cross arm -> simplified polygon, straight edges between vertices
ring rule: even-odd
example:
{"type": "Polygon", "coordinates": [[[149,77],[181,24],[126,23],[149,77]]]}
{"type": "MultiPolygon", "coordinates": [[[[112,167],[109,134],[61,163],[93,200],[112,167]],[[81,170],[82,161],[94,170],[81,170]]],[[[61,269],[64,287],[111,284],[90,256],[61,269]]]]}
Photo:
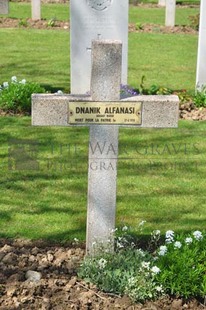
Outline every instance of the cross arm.
{"type": "MultiPolygon", "coordinates": [[[[120,107],[125,101],[136,102],[141,103],[141,124],[133,125],[125,125],[123,124],[119,126],[153,128],[175,128],[178,126],[179,110],[179,100],[176,95],[172,95],[166,96],[161,95],[147,96],[143,95],[141,96],[130,97],[119,101],[120,107]]],[[[32,125],[37,126],[72,126],[68,123],[69,105],[70,102],[78,101],[79,102],[92,101],[92,98],[90,96],[82,95],[67,95],[45,94],[33,94],[32,97],[32,125]]]]}

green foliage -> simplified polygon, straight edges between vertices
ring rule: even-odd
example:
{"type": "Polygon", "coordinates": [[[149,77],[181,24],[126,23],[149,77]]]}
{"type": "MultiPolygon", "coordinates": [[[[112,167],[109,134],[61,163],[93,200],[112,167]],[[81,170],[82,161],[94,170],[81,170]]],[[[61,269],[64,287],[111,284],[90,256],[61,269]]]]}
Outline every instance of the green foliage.
{"type": "Polygon", "coordinates": [[[199,13],[194,15],[189,16],[190,23],[192,28],[196,29],[194,30],[199,30],[199,25],[200,15],[199,13]]]}
{"type": "Polygon", "coordinates": [[[144,28],[143,24],[140,22],[136,22],[135,26],[136,30],[143,30],[144,28]]]}
{"type": "Polygon", "coordinates": [[[175,238],[174,232],[170,231],[170,238],[166,238],[165,245],[161,246],[157,252],[158,256],[158,260],[156,262],[157,266],[162,270],[157,276],[159,281],[165,289],[168,294],[174,295],[186,298],[197,297],[205,298],[206,294],[206,239],[200,231],[196,231],[192,234],[184,235],[177,235],[175,238]]]}
{"type": "Polygon", "coordinates": [[[97,256],[87,256],[81,266],[79,270],[78,276],[84,279],[85,281],[94,283],[97,287],[103,291],[122,295],[127,294],[134,302],[142,302],[146,300],[154,298],[163,293],[161,286],[157,285],[155,278],[160,269],[154,266],[154,260],[151,254],[136,247],[134,243],[131,240],[131,235],[130,237],[125,234],[126,226],[122,229],[122,236],[117,237],[116,242],[116,249],[115,254],[110,251],[103,251],[99,250],[97,256]]]}
{"type": "Polygon", "coordinates": [[[55,27],[56,25],[56,17],[51,18],[48,22],[47,25],[47,26],[51,27],[55,27]]]}
{"type": "Polygon", "coordinates": [[[11,82],[4,82],[0,88],[0,109],[7,112],[18,113],[31,113],[31,95],[34,93],[44,93],[45,91],[46,90],[36,83],[32,83],[28,82],[24,79],[18,82],[16,77],[14,75],[11,79],[11,82]]]}
{"type": "Polygon", "coordinates": [[[182,91],[178,91],[173,94],[175,94],[179,97],[180,103],[181,104],[189,102],[192,102],[194,97],[194,96],[193,92],[189,92],[185,90],[180,90],[182,91]]]}
{"type": "Polygon", "coordinates": [[[205,86],[199,91],[198,89],[196,92],[193,99],[194,103],[197,107],[206,107],[206,86],[205,86]]]}
{"type": "Polygon", "coordinates": [[[173,90],[169,88],[156,85],[157,84],[153,84],[148,88],[145,87],[145,83],[146,77],[143,75],[141,78],[140,87],[139,85],[139,90],[140,94],[149,95],[169,95],[173,93],[173,90]]]}
{"type": "Polygon", "coordinates": [[[95,284],[100,289],[104,291],[122,295],[126,293],[134,302],[143,302],[149,299],[154,299],[161,295],[166,294],[184,298],[206,298],[206,236],[201,231],[197,230],[189,234],[183,234],[175,236],[174,230],[167,230],[165,237],[165,243],[159,246],[161,234],[159,230],[154,230],[148,248],[151,252],[137,248],[134,242],[131,242],[131,236],[125,234],[125,226],[122,230],[123,234],[122,237],[117,237],[116,242],[116,253],[111,253],[111,251],[98,251],[96,256],[87,256],[81,266],[78,275],[86,281],[95,284]]]}
{"type": "Polygon", "coordinates": [[[28,25],[28,23],[26,19],[20,19],[18,24],[20,28],[21,27],[27,27],[28,25]]]}

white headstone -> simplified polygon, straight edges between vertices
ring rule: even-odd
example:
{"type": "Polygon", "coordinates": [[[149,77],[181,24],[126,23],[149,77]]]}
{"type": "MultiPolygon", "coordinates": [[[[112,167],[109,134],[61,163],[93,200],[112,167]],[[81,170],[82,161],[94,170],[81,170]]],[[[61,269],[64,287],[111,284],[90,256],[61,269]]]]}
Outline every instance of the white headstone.
{"type": "Polygon", "coordinates": [[[198,51],[197,63],[196,78],[196,88],[199,90],[201,90],[204,85],[205,87],[206,83],[206,0],[201,0],[200,11],[200,15],[199,32],[198,51]]]}
{"type": "Polygon", "coordinates": [[[40,20],[41,18],[41,0],[30,0],[32,1],[31,5],[32,3],[32,19],[35,20],[40,20]]]}
{"type": "Polygon", "coordinates": [[[71,93],[78,94],[84,94],[90,91],[91,61],[91,44],[92,40],[119,40],[123,42],[122,74],[121,81],[123,84],[127,84],[127,72],[128,36],[128,0],[70,0],[70,21],[71,25],[70,30],[70,45],[71,87],[71,93]]]}
{"type": "Polygon", "coordinates": [[[9,1],[7,0],[0,0],[0,14],[9,14],[9,1]]]}
{"type": "Polygon", "coordinates": [[[176,0],[166,0],[166,9],[165,22],[165,26],[169,26],[174,27],[175,25],[175,18],[176,4],[176,0]]]}

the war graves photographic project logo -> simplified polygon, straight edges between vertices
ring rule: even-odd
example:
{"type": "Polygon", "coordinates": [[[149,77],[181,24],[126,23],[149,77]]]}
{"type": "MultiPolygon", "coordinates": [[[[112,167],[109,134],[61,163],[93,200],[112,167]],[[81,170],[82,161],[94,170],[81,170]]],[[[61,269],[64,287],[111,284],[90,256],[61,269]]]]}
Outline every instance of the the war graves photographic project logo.
{"type": "Polygon", "coordinates": [[[38,148],[38,142],[33,140],[10,139],[8,142],[8,169],[11,170],[39,170],[39,164],[37,160],[38,148]]]}

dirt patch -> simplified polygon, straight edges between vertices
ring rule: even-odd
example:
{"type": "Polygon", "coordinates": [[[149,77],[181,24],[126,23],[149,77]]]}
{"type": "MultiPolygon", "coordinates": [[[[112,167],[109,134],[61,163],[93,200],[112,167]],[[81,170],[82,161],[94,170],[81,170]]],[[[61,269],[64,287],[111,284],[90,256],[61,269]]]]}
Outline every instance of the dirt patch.
{"type": "Polygon", "coordinates": [[[93,285],[89,285],[77,278],[77,269],[85,254],[84,244],[77,246],[70,244],[59,245],[41,241],[10,240],[0,239],[0,309],[4,310],[23,309],[36,310],[43,309],[47,310],[90,309],[99,310],[110,309],[126,309],[124,310],[151,309],[156,310],[163,309],[167,310],[175,309],[179,310],[187,309],[196,310],[205,309],[203,305],[196,300],[192,300],[187,302],[181,299],[174,299],[167,297],[161,299],[155,302],[148,302],[143,305],[139,304],[133,304],[127,296],[118,296],[101,292],[93,285]]]}
{"type": "Polygon", "coordinates": [[[206,119],[206,108],[198,108],[192,103],[184,103],[186,104],[182,104],[180,107],[179,115],[181,119],[189,120],[200,121],[205,121],[206,119]]]}
{"type": "MultiPolygon", "coordinates": [[[[0,18],[0,28],[24,28],[45,29],[50,29],[69,30],[70,28],[70,23],[68,22],[53,20],[47,21],[49,20],[38,20],[26,19],[26,20],[7,18],[0,18]]],[[[182,26],[168,27],[155,24],[143,24],[139,26],[141,28],[139,28],[134,24],[130,23],[132,24],[129,24],[129,32],[138,32],[143,33],[141,32],[152,33],[169,33],[190,34],[197,34],[197,31],[192,28],[188,26],[182,26]]]]}
{"type": "Polygon", "coordinates": [[[51,29],[68,30],[70,26],[69,23],[70,22],[58,21],[54,19],[49,20],[42,20],[22,19],[18,19],[3,17],[1,18],[0,19],[0,28],[25,28],[44,29],[51,29]]]}
{"type": "MultiPolygon", "coordinates": [[[[46,29],[50,29],[69,30],[70,28],[70,24],[68,20],[68,22],[55,20],[56,19],[46,20],[33,20],[29,18],[27,19],[19,19],[4,17],[0,17],[0,28],[23,28],[46,29]]],[[[188,26],[182,26],[168,27],[160,25],[154,24],[146,24],[148,23],[134,25],[136,24],[130,22],[129,27],[129,32],[138,32],[143,33],[141,32],[152,33],[167,33],[190,34],[197,34],[198,32],[194,29],[188,26]]]]}
{"type": "Polygon", "coordinates": [[[145,33],[143,32],[150,33],[161,33],[165,34],[167,33],[186,34],[196,34],[199,32],[194,29],[188,26],[173,26],[175,27],[164,26],[156,24],[146,24],[148,23],[138,24],[137,22],[137,25],[133,24],[129,24],[129,32],[136,32],[145,33]]]}

